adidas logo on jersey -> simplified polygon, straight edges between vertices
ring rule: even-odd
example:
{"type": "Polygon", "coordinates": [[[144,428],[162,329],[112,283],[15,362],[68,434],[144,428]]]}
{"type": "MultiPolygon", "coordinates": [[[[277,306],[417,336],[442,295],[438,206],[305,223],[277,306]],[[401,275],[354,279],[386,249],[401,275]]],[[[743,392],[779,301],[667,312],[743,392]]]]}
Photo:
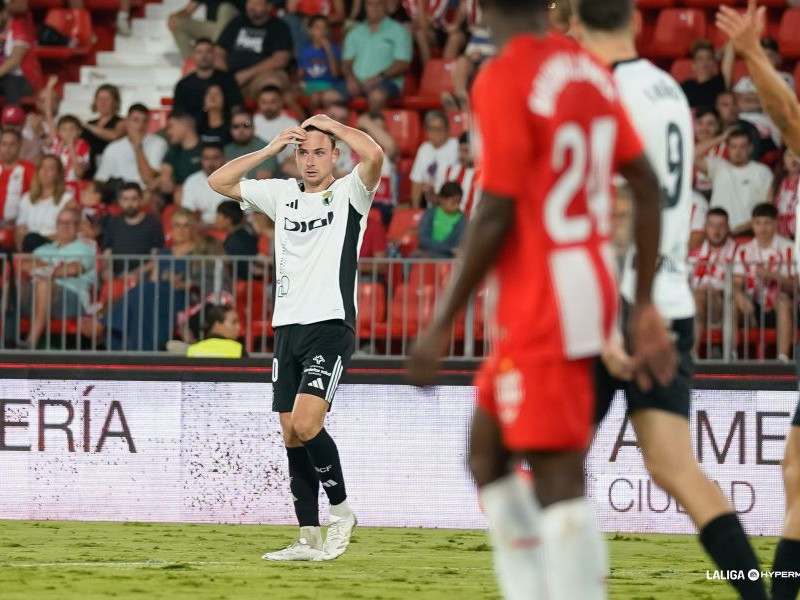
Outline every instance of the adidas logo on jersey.
{"type": "Polygon", "coordinates": [[[318,378],[313,381],[309,383],[309,386],[317,389],[324,390],[325,388],[323,382],[321,378],[318,378]]]}
{"type": "Polygon", "coordinates": [[[299,204],[297,199],[296,199],[291,202],[287,203],[285,206],[296,210],[297,209],[299,204]]]}
{"type": "Polygon", "coordinates": [[[337,486],[337,482],[331,479],[330,480],[321,482],[322,486],[328,488],[337,486]]]}

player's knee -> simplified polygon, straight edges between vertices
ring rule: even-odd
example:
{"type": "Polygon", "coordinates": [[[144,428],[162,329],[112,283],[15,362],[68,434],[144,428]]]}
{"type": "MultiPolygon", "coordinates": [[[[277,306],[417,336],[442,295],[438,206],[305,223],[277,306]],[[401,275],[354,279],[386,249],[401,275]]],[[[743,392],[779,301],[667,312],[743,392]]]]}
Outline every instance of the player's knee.
{"type": "Polygon", "coordinates": [[[312,415],[294,413],[292,416],[292,427],[295,434],[302,442],[309,441],[318,435],[322,428],[322,424],[312,415]]]}

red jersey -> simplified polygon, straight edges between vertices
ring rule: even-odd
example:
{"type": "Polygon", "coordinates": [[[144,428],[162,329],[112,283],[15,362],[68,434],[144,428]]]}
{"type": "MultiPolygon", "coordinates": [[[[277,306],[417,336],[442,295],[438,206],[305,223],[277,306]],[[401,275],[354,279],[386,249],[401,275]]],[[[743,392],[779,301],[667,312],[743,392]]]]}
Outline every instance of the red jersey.
{"type": "Polygon", "coordinates": [[[302,14],[309,16],[313,16],[319,14],[330,16],[332,13],[332,5],[331,0],[299,0],[297,11],[302,14]]]}
{"type": "Polygon", "coordinates": [[[448,10],[449,0],[403,0],[402,4],[409,16],[413,20],[420,10],[424,10],[428,14],[428,19],[436,23],[443,23],[448,10]]]}
{"type": "Polygon", "coordinates": [[[21,46],[27,49],[20,65],[11,74],[23,76],[37,90],[41,87],[42,83],[41,67],[34,51],[36,43],[36,35],[31,14],[27,13],[26,15],[12,18],[8,23],[5,35],[4,48],[5,56],[10,57],[15,46],[21,46]]]}
{"type": "Polygon", "coordinates": [[[25,161],[20,161],[11,167],[8,167],[0,163],[0,220],[13,220],[17,218],[19,210],[20,201],[22,196],[29,191],[31,183],[35,170],[35,166],[25,161]]]}
{"type": "Polygon", "coordinates": [[[614,325],[617,303],[614,255],[610,244],[611,226],[611,182],[615,167],[643,155],[643,147],[623,108],[610,71],[566,37],[552,33],[540,38],[532,34],[513,37],[498,57],[486,65],[479,74],[472,91],[483,192],[515,200],[515,220],[494,269],[497,291],[495,354],[522,353],[542,359],[576,359],[598,355],[614,325]]]}
{"type": "MultiPolygon", "coordinates": [[[[74,162],[68,146],[62,141],[60,137],[55,137],[49,149],[49,153],[55,155],[61,160],[65,173],[66,181],[71,182],[79,181],[81,178],[77,175],[74,162]]],[[[90,147],[87,141],[82,138],[77,138],[74,143],[75,154],[78,162],[82,165],[88,165],[90,158],[90,147]]]]}
{"type": "Polygon", "coordinates": [[[795,239],[796,227],[796,211],[798,199],[798,185],[800,182],[800,176],[795,176],[787,175],[781,182],[779,187],[775,195],[775,205],[778,211],[777,234],[790,239],[795,239]]]}
{"type": "Polygon", "coordinates": [[[728,272],[736,259],[737,243],[732,238],[728,238],[722,246],[714,247],[707,240],[703,242],[702,246],[693,251],[689,255],[689,260],[694,266],[692,277],[692,290],[701,287],[709,287],[716,290],[723,290],[726,282],[728,272]]]}
{"type": "Polygon", "coordinates": [[[463,195],[460,210],[470,217],[474,211],[480,199],[480,191],[478,183],[480,176],[475,168],[464,167],[461,163],[447,167],[444,182],[454,181],[459,183],[463,191],[463,195]]]}

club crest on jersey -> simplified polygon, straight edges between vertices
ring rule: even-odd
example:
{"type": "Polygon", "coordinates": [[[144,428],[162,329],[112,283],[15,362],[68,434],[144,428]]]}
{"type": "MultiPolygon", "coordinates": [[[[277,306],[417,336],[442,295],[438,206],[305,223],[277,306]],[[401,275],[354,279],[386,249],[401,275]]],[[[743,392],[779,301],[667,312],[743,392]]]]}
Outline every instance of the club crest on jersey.
{"type": "Polygon", "coordinates": [[[327,191],[322,194],[322,202],[324,206],[328,206],[332,203],[333,197],[333,192],[331,191],[327,191]]]}
{"type": "Polygon", "coordinates": [[[312,360],[318,365],[325,362],[325,360],[323,356],[321,355],[316,355],[312,360]]]}

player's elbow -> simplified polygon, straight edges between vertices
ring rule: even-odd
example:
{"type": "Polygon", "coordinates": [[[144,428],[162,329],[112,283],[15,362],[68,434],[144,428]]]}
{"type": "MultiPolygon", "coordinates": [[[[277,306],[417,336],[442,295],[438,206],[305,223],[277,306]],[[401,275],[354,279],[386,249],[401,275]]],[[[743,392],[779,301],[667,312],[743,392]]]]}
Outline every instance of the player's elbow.
{"type": "Polygon", "coordinates": [[[220,194],[225,194],[225,185],[220,176],[219,169],[208,176],[207,182],[211,189],[220,194]]]}
{"type": "Polygon", "coordinates": [[[369,149],[362,158],[363,161],[369,164],[374,165],[378,167],[382,166],[384,159],[385,154],[383,150],[380,145],[374,142],[370,145],[369,149]]]}

